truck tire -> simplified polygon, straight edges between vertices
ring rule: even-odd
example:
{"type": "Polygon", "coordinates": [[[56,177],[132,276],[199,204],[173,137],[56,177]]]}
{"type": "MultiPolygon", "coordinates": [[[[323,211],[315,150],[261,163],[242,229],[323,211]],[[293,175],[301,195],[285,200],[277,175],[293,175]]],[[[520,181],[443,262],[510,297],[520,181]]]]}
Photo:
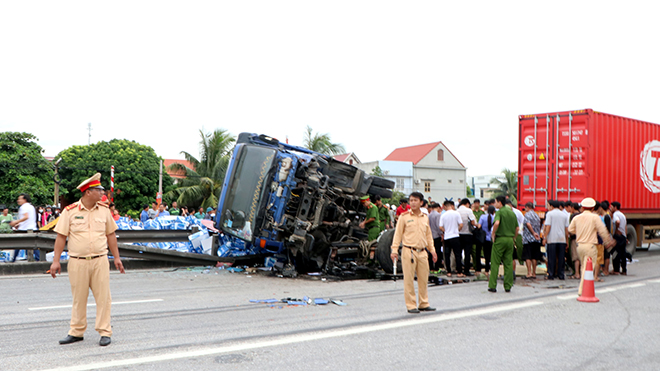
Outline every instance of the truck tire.
{"type": "Polygon", "coordinates": [[[395,187],[395,182],[391,180],[383,178],[376,176],[372,176],[372,181],[371,185],[373,186],[377,186],[383,188],[387,188],[391,189],[395,187]]]}
{"type": "Polygon", "coordinates": [[[371,195],[377,195],[381,197],[382,198],[392,198],[393,194],[393,191],[389,189],[384,188],[377,186],[371,185],[373,186],[370,186],[367,193],[371,195]]]}
{"type": "Polygon", "coordinates": [[[635,227],[632,225],[628,224],[626,228],[627,239],[626,250],[626,251],[632,255],[634,255],[636,249],[637,243],[637,233],[635,227]]]}
{"type": "MultiPolygon", "coordinates": [[[[391,254],[391,245],[394,237],[395,229],[391,229],[384,232],[380,237],[377,245],[376,256],[381,267],[386,273],[393,273],[393,262],[390,256],[391,254]]],[[[402,273],[401,264],[400,258],[397,262],[397,272],[398,274],[402,273]]]]}

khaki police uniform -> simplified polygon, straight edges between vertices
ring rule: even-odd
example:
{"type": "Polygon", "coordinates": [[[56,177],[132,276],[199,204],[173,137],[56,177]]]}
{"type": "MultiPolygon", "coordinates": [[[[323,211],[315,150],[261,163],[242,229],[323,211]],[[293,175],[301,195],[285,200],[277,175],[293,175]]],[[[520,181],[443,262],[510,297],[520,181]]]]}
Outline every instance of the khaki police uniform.
{"type": "Polygon", "coordinates": [[[581,295],[584,281],[584,274],[586,267],[586,258],[589,257],[592,259],[592,268],[597,264],[598,254],[597,246],[598,242],[597,235],[600,235],[605,243],[612,241],[610,235],[600,217],[588,210],[584,210],[581,214],[574,217],[569,226],[568,232],[576,235],[577,251],[581,265],[581,275],[578,295],[581,295]]]}
{"type": "Polygon", "coordinates": [[[64,209],[54,230],[59,234],[68,236],[68,245],[69,260],[67,268],[73,300],[72,313],[69,335],[82,338],[87,326],[87,301],[90,288],[96,301],[96,319],[95,328],[101,336],[111,337],[112,333],[110,320],[111,316],[111,297],[109,285],[109,268],[107,235],[112,234],[117,230],[117,226],[109,210],[108,206],[99,202],[89,211],[80,200],[64,209]]]}
{"type": "Polygon", "coordinates": [[[414,277],[417,273],[417,277],[419,296],[419,308],[421,309],[429,307],[427,286],[428,286],[429,267],[427,250],[430,252],[435,252],[432,234],[427,215],[420,211],[416,215],[410,210],[403,213],[399,216],[393,241],[391,248],[391,252],[396,254],[400,244],[403,244],[401,259],[404,278],[404,294],[406,306],[408,310],[414,309],[418,308],[417,303],[414,286],[414,277]]]}

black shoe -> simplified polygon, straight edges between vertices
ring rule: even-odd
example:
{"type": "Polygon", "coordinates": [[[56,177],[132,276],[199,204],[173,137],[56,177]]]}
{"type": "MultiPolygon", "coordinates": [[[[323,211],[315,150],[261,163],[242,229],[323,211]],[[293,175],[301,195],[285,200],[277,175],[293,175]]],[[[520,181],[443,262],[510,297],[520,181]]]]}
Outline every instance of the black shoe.
{"type": "Polygon", "coordinates": [[[69,335],[66,335],[68,336],[61,340],[59,340],[59,344],[63,345],[72,343],[80,341],[84,340],[83,339],[83,337],[77,337],[69,335]]]}
{"type": "Polygon", "coordinates": [[[511,292],[511,289],[505,289],[506,294],[507,293],[511,292]]]}
{"type": "Polygon", "coordinates": [[[420,313],[420,310],[416,309],[410,309],[409,308],[408,313],[416,314],[420,313]]]}
{"type": "Polygon", "coordinates": [[[470,272],[469,272],[464,275],[468,276],[474,276],[474,274],[470,272]]]}
{"type": "Polygon", "coordinates": [[[419,311],[436,311],[436,308],[428,307],[424,307],[426,308],[419,308],[419,311]]]}
{"type": "Polygon", "coordinates": [[[494,288],[488,288],[488,291],[492,293],[496,293],[498,291],[494,288]]]}
{"type": "Polygon", "coordinates": [[[101,336],[99,343],[100,346],[106,346],[110,344],[111,342],[111,338],[107,336],[101,336]]]}

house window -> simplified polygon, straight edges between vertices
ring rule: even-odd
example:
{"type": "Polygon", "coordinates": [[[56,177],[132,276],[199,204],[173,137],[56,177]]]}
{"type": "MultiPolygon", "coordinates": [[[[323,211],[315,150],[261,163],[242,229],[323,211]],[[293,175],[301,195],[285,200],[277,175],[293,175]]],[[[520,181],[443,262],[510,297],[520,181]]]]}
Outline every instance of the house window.
{"type": "Polygon", "coordinates": [[[459,180],[459,183],[462,184],[463,184],[463,180],[459,180]]]}
{"type": "Polygon", "coordinates": [[[404,188],[404,178],[396,178],[396,189],[399,190],[403,190],[404,188]]]}
{"type": "Polygon", "coordinates": [[[429,192],[431,191],[431,187],[430,182],[424,182],[424,192],[429,192]]]}
{"type": "Polygon", "coordinates": [[[444,161],[444,151],[442,150],[438,150],[437,153],[437,160],[440,161],[444,161]]]}
{"type": "Polygon", "coordinates": [[[349,162],[350,165],[353,165],[353,159],[350,159],[349,162]]]}
{"type": "Polygon", "coordinates": [[[448,179],[448,183],[452,183],[452,180],[450,179],[448,179]]]}

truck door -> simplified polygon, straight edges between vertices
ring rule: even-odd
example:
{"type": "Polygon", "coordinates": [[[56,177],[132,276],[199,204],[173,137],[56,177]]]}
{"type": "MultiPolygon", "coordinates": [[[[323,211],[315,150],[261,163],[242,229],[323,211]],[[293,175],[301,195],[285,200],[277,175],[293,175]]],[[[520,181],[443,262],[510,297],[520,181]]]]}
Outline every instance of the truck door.
{"type": "Polygon", "coordinates": [[[588,123],[589,115],[578,111],[574,111],[565,115],[556,115],[554,122],[555,128],[554,157],[556,158],[555,165],[555,182],[556,186],[553,198],[557,200],[577,202],[581,201],[586,196],[587,176],[587,162],[588,134],[588,123]]]}
{"type": "Polygon", "coordinates": [[[519,183],[519,195],[518,204],[523,205],[528,202],[544,207],[547,200],[552,199],[553,179],[552,145],[553,139],[554,118],[548,115],[542,116],[529,115],[520,117],[520,126],[519,183]]]}

